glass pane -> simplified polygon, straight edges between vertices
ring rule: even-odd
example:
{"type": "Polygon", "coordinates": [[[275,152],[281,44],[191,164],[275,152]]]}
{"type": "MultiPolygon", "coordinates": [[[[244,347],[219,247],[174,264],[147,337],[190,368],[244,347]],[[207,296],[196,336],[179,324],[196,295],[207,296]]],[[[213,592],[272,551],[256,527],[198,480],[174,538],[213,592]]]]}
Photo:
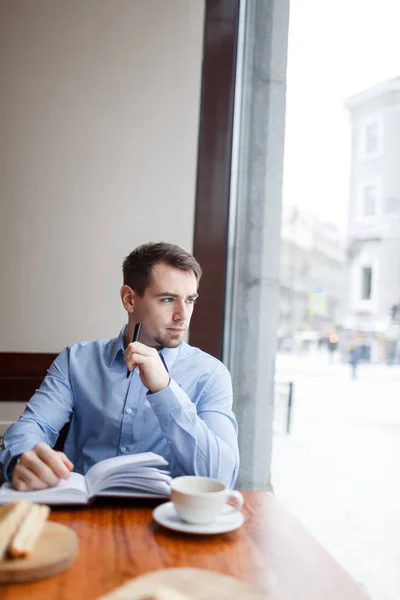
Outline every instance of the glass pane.
{"type": "Polygon", "coordinates": [[[362,294],[361,299],[364,300],[370,300],[371,298],[372,286],[372,268],[370,267],[363,267],[362,272],[362,294]]]}
{"type": "Polygon", "coordinates": [[[372,154],[378,152],[378,127],[377,123],[372,123],[367,125],[366,130],[366,154],[372,154]]]}
{"type": "Polygon", "coordinates": [[[400,179],[399,171],[400,139],[399,3],[392,0],[339,0],[330,3],[313,0],[291,0],[288,55],[283,210],[288,217],[282,230],[282,278],[275,393],[272,484],[276,496],[376,600],[400,599],[399,539],[400,475],[399,463],[400,447],[400,179]]]}

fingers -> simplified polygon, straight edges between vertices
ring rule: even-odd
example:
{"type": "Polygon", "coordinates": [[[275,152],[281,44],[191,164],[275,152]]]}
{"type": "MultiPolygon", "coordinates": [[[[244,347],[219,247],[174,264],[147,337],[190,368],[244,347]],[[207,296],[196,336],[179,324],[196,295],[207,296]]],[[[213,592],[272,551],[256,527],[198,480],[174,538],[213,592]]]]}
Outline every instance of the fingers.
{"type": "Polygon", "coordinates": [[[26,484],[23,479],[15,474],[15,470],[12,479],[12,484],[14,488],[18,491],[25,491],[29,490],[27,482],[26,484]]]}
{"type": "Polygon", "coordinates": [[[58,484],[59,478],[48,465],[41,460],[34,449],[32,449],[21,456],[20,460],[16,465],[15,470],[25,483],[27,483],[30,489],[42,489],[45,487],[52,487],[58,484]],[[43,482],[43,485],[37,486],[37,481],[43,482]],[[31,476],[27,477],[27,472],[31,473],[31,476]]]}
{"type": "Polygon", "coordinates": [[[137,353],[133,353],[131,357],[132,361],[136,364],[134,365],[143,365],[149,362],[149,358],[151,361],[153,358],[154,357],[144,356],[142,355],[137,353]]]}
{"type": "Polygon", "coordinates": [[[12,484],[14,488],[18,491],[26,491],[30,488],[28,488],[28,484],[22,479],[22,477],[17,474],[14,469],[13,475],[12,478],[12,484]]]}
{"type": "MultiPolygon", "coordinates": [[[[28,468],[22,464],[18,463],[14,469],[13,480],[13,484],[15,488],[19,491],[36,490],[40,490],[52,487],[57,484],[51,485],[46,482],[42,480],[32,471],[28,468]]],[[[60,481],[56,477],[56,482],[60,481]]]]}
{"type": "Polygon", "coordinates": [[[39,458],[44,463],[45,463],[58,478],[68,479],[69,475],[70,468],[68,468],[63,460],[60,456],[60,453],[55,451],[46,444],[40,442],[35,448],[36,453],[39,458]]]}
{"type": "MultiPolygon", "coordinates": [[[[64,453],[65,452],[57,452],[63,462],[67,467],[71,471],[74,467],[73,463],[72,463],[64,453]]],[[[69,472],[68,475],[69,477],[69,472]]]]}
{"type": "Polygon", "coordinates": [[[136,364],[132,358],[134,350],[133,349],[134,343],[130,343],[126,348],[124,352],[124,359],[126,363],[127,367],[129,371],[133,371],[137,365],[136,364]]]}
{"type": "Polygon", "coordinates": [[[73,468],[73,465],[63,452],[55,452],[48,444],[40,443],[37,446],[21,455],[20,459],[14,469],[12,480],[14,486],[18,491],[34,490],[38,490],[56,486],[61,479],[68,479],[70,470],[73,468]]]}
{"type": "Polygon", "coordinates": [[[125,352],[125,361],[130,371],[137,366],[139,366],[141,380],[144,385],[152,393],[159,391],[169,385],[170,378],[161,359],[159,354],[155,348],[151,348],[139,342],[130,343],[125,352]]]}
{"type": "Polygon", "coordinates": [[[140,342],[133,342],[128,345],[126,349],[127,350],[129,349],[134,352],[137,352],[144,355],[153,355],[154,353],[158,353],[156,349],[140,342]]]}
{"type": "Polygon", "coordinates": [[[134,342],[129,344],[125,350],[124,355],[124,359],[127,365],[127,368],[131,371],[138,365],[145,364],[147,358],[154,358],[158,357],[157,350],[139,342],[134,342]]]}

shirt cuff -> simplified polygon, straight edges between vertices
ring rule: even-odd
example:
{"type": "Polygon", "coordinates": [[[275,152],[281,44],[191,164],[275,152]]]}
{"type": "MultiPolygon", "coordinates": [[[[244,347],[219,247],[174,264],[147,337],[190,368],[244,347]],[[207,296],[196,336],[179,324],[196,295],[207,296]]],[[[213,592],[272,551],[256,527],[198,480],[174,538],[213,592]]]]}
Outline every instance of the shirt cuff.
{"type": "Polygon", "coordinates": [[[194,405],[184,391],[175,380],[171,378],[168,386],[158,392],[154,393],[147,392],[147,396],[148,400],[153,409],[153,410],[157,417],[169,420],[170,421],[174,412],[183,409],[194,408],[194,405]]]}
{"type": "Polygon", "coordinates": [[[21,454],[15,455],[17,456],[12,457],[7,466],[3,471],[4,476],[7,482],[11,482],[12,480],[13,473],[14,469],[20,458],[21,454]]]}
{"type": "Polygon", "coordinates": [[[24,443],[16,443],[4,448],[1,452],[0,457],[0,463],[3,468],[3,472],[4,476],[8,482],[11,482],[13,472],[14,468],[20,457],[23,453],[31,449],[35,446],[35,442],[33,442],[28,438],[24,440],[24,443]]]}

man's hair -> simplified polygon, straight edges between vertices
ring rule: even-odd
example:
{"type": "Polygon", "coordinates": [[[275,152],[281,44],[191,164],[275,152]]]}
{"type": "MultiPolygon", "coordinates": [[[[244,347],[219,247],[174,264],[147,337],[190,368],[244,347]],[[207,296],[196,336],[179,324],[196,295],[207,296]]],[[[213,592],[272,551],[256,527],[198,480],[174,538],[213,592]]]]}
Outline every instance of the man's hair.
{"type": "Polygon", "coordinates": [[[135,291],[139,296],[143,296],[146,288],[150,285],[154,265],[161,263],[167,264],[172,267],[186,271],[192,271],[196,278],[198,284],[202,274],[201,267],[193,256],[175,244],[171,244],[163,242],[156,243],[147,243],[139,246],[132,251],[123,261],[123,283],[135,291]]]}

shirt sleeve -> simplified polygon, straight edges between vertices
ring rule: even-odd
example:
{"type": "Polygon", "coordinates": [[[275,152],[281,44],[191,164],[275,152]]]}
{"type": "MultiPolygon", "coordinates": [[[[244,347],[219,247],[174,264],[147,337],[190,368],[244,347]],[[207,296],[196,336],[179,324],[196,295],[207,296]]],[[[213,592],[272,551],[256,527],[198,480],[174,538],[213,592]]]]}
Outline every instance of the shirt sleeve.
{"type": "Polygon", "coordinates": [[[73,393],[71,387],[69,377],[69,370],[68,349],[65,349],[56,359],[50,367],[42,384],[28,403],[21,417],[7,429],[3,441],[3,448],[0,454],[0,463],[3,468],[5,477],[9,482],[12,475],[11,471],[16,462],[16,457],[31,449],[40,442],[45,442],[51,446],[55,444],[60,430],[69,419],[74,407],[73,393]]]}
{"type": "Polygon", "coordinates": [[[237,477],[239,465],[239,456],[237,436],[238,426],[232,410],[233,395],[230,372],[220,363],[211,375],[201,394],[196,405],[172,377],[169,386],[154,394],[148,393],[147,398],[158,420],[163,434],[170,444],[175,457],[184,472],[188,474],[207,476],[219,479],[229,487],[233,487],[237,477]]]}

